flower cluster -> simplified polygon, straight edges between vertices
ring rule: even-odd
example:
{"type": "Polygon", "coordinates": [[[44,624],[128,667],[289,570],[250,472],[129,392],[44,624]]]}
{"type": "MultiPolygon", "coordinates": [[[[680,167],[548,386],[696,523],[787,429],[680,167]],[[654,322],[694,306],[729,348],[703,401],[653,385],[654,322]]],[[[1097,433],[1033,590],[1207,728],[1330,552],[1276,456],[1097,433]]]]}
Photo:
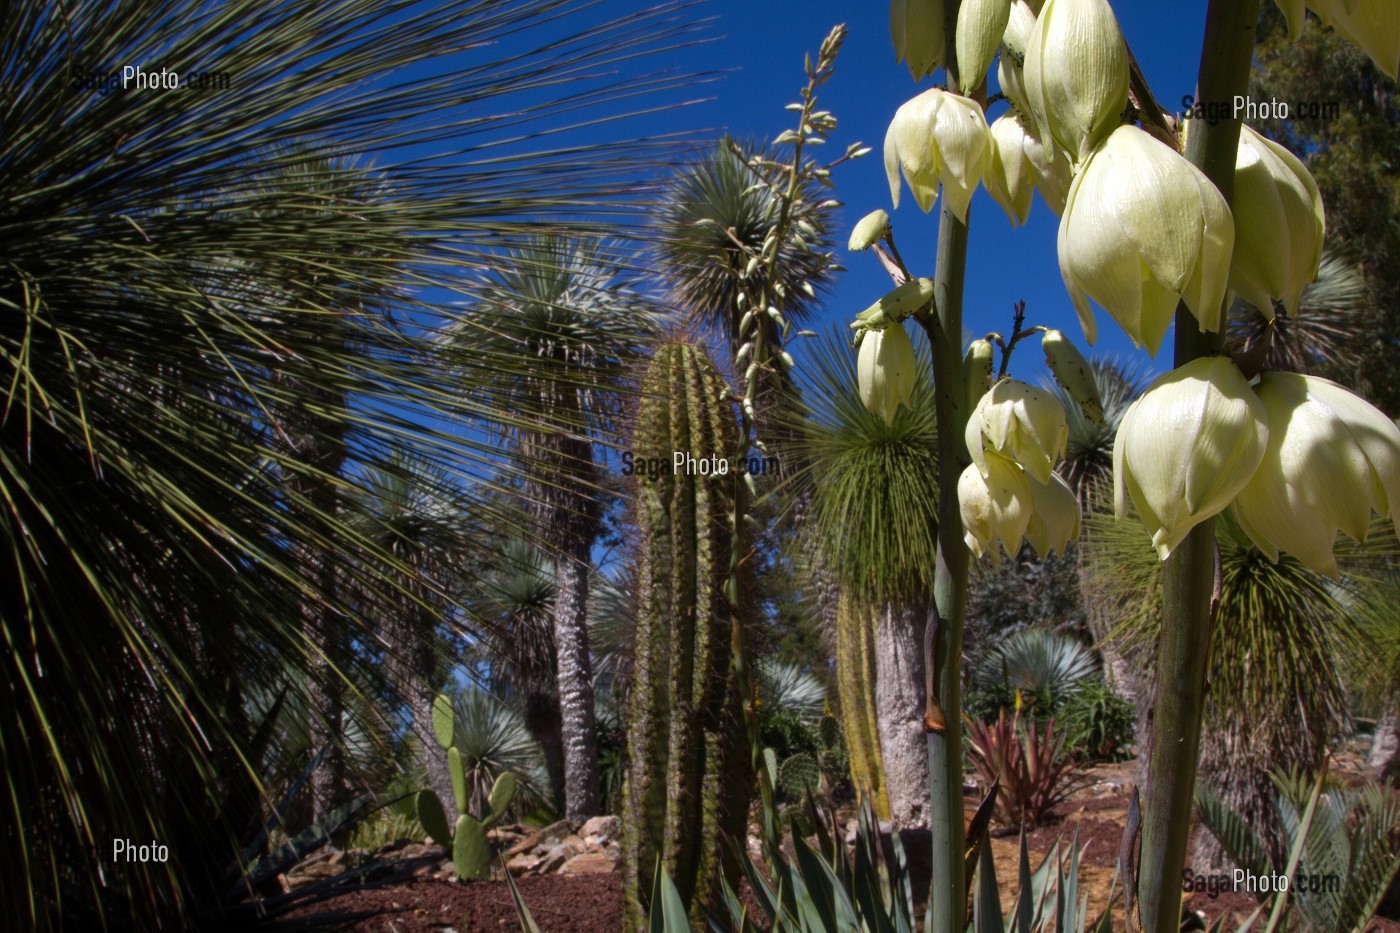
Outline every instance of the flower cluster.
{"type": "Polygon", "coordinates": [[[1286,550],[1307,567],[1335,577],[1339,572],[1333,550],[1338,530],[1363,543],[1370,529],[1372,509],[1381,516],[1400,517],[1400,427],[1366,401],[1324,378],[1291,373],[1264,373],[1253,387],[1226,356],[1197,359],[1158,379],[1124,414],[1114,446],[1115,509],[1122,520],[1130,497],[1164,560],[1195,525],[1229,508],[1252,541],[1274,562],[1286,550]]]}
{"type": "Polygon", "coordinates": [[[1064,456],[1068,435],[1066,416],[1059,402],[1051,395],[1017,380],[1003,377],[981,396],[968,421],[966,441],[973,462],[959,478],[958,493],[967,546],[979,557],[985,553],[999,563],[999,548],[1015,556],[1024,537],[1041,556],[1059,550],[1079,534],[1080,519],[1077,500],[1067,484],[1053,472],[1054,463],[1064,456]]]}

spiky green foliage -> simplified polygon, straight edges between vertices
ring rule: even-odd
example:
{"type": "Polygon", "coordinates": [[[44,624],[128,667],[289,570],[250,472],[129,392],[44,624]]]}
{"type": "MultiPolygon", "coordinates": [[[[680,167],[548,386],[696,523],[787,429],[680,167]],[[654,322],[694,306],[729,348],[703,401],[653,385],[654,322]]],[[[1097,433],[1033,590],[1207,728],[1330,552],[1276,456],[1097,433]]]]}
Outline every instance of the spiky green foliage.
{"type": "MultiPolygon", "coordinates": [[[[476,433],[441,429],[443,409],[488,415],[473,387],[487,371],[527,369],[520,356],[485,352],[449,388],[410,338],[441,318],[420,287],[461,284],[460,271],[492,262],[499,237],[623,206],[659,149],[647,144],[579,145],[568,126],[617,116],[630,98],[686,79],[597,79],[601,67],[676,46],[692,28],[663,8],[610,21],[546,0],[449,0],[427,3],[144,0],[51,4],[9,3],[0,30],[8,129],[0,143],[0,382],[4,415],[0,435],[0,627],[8,647],[0,730],[8,789],[0,820],[14,870],[0,873],[0,893],[22,926],[96,928],[107,908],[143,927],[199,925],[194,910],[227,889],[222,877],[262,822],[243,687],[273,678],[285,661],[310,669],[316,649],[297,628],[299,607],[321,602],[352,667],[374,634],[293,555],[311,553],[387,596],[412,569],[357,533],[341,513],[355,480],[326,468],[288,427],[295,411],[334,425],[342,452],[361,463],[407,445],[481,475],[500,466],[499,451],[476,433]],[[73,79],[130,65],[224,72],[227,89],[101,93],[73,79]],[[100,858],[114,838],[159,839],[172,850],[167,864],[115,866],[100,858]],[[297,496],[287,477],[317,475],[335,492],[333,510],[297,496]]],[[[322,665],[322,681],[343,675],[322,665]]]]}
{"type": "Polygon", "coordinates": [[[1046,714],[1055,714],[1079,687],[1099,677],[1098,663],[1091,651],[1073,638],[1044,629],[1036,628],[1018,631],[988,651],[973,672],[974,685],[990,690],[997,699],[1013,701],[1018,691],[1025,706],[1046,714]]]}
{"type": "MultiPolygon", "coordinates": [[[[642,929],[646,913],[642,898],[651,890],[658,857],[697,921],[704,906],[715,905],[726,839],[741,839],[747,810],[749,777],[739,686],[731,672],[732,625],[731,604],[725,593],[732,549],[743,547],[730,522],[736,477],[667,471],[652,479],[638,477],[634,486],[638,532],[636,586],[638,604],[628,716],[628,769],[623,796],[623,868],[629,929],[642,929]]],[[[644,376],[633,446],[636,457],[661,457],[668,466],[676,452],[700,459],[732,457],[737,446],[736,423],[728,386],[700,346],[674,342],[660,348],[644,376]]]]}
{"type": "MultiPolygon", "coordinates": [[[[1306,832],[1302,823],[1316,782],[1301,771],[1279,771],[1270,774],[1276,793],[1271,803],[1278,814],[1289,850],[1301,848],[1300,866],[1290,899],[1292,909],[1307,929],[1335,933],[1357,933],[1367,927],[1400,866],[1400,854],[1392,853],[1389,841],[1391,830],[1400,820],[1400,801],[1382,785],[1346,786],[1334,781],[1324,783],[1306,832]]],[[[1256,875],[1284,871],[1285,865],[1271,857],[1265,841],[1251,828],[1252,821],[1203,785],[1197,789],[1197,814],[1233,861],[1256,875]]]]}
{"type": "Polygon", "coordinates": [[[1092,421],[1063,387],[1050,378],[1041,379],[1042,385],[1056,396],[1065,410],[1069,432],[1065,457],[1055,469],[1075,492],[1082,508],[1087,508],[1096,485],[1111,483],[1113,445],[1119,423],[1128,407],[1141,393],[1147,382],[1147,367],[1139,357],[1123,358],[1095,356],[1088,361],[1104,411],[1103,425],[1092,421]]]}
{"type": "Polygon", "coordinates": [[[937,480],[932,372],[924,342],[919,343],[919,374],[911,404],[900,409],[891,423],[866,408],[859,397],[855,353],[844,336],[829,332],[807,343],[808,356],[803,368],[806,417],[796,442],[801,471],[792,481],[794,495],[811,494],[809,520],[804,531],[810,544],[821,551],[828,570],[842,586],[871,599],[931,592],[935,564],[937,480]]]}
{"type": "Polygon", "coordinates": [[[1373,314],[1374,301],[1363,272],[1357,265],[1334,253],[1326,253],[1322,258],[1316,281],[1305,286],[1296,316],[1277,314],[1271,323],[1256,309],[1239,299],[1229,308],[1229,331],[1232,337],[1251,345],[1269,330],[1270,349],[1265,358],[1265,369],[1290,372],[1334,374],[1366,339],[1373,314]]]}

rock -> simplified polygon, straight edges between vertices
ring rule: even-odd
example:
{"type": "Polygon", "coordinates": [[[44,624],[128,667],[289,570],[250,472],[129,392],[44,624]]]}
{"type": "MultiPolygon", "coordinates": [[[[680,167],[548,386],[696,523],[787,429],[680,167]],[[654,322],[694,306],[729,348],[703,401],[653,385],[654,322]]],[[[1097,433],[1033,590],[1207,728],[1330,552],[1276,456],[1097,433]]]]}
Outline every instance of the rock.
{"type": "Polygon", "coordinates": [[[521,853],[508,860],[506,864],[507,869],[512,876],[518,877],[535,872],[546,860],[546,856],[521,853]]]}
{"type": "Polygon", "coordinates": [[[589,837],[601,837],[605,839],[615,838],[619,835],[620,827],[620,819],[614,815],[592,817],[583,824],[577,834],[590,842],[594,841],[589,837]]]}
{"type": "Polygon", "coordinates": [[[535,871],[539,874],[549,874],[559,871],[570,857],[565,846],[559,845],[545,855],[535,871]]]}
{"type": "Polygon", "coordinates": [[[585,853],[591,848],[588,843],[577,835],[569,835],[559,845],[566,851],[569,858],[585,853]]]}
{"type": "Polygon", "coordinates": [[[425,845],[414,843],[405,847],[399,851],[399,857],[405,860],[411,860],[426,859],[441,860],[448,857],[448,852],[444,847],[437,845],[425,845]]]}
{"type": "Polygon", "coordinates": [[[560,874],[605,874],[614,872],[617,868],[617,860],[609,855],[602,852],[588,852],[576,856],[568,860],[560,869],[560,874]]]}

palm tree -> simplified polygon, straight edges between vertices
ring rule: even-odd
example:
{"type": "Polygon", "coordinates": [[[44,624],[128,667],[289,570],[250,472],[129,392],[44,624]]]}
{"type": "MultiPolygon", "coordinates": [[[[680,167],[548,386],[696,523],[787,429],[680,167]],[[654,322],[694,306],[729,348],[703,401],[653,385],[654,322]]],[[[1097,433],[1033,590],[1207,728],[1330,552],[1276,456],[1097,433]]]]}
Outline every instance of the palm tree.
{"type": "MultiPolygon", "coordinates": [[[[692,29],[662,9],[571,30],[573,11],[548,0],[453,0],[410,8],[360,0],[311,5],[238,0],[215,7],[193,0],[45,4],[24,0],[7,8],[0,34],[7,85],[5,125],[28,128],[0,138],[0,386],[0,542],[0,630],[7,646],[0,730],[9,793],[0,808],[0,833],[12,846],[0,892],[25,928],[96,927],[106,912],[138,927],[203,925],[198,910],[227,893],[253,828],[264,822],[245,689],[289,665],[329,682],[350,677],[316,666],[325,653],[300,625],[302,607],[320,601],[349,669],[367,663],[370,632],[353,605],[296,555],[353,556],[366,584],[393,592],[406,568],[348,522],[356,465],[402,446],[476,476],[503,466],[489,439],[451,428],[451,412],[483,412],[468,386],[447,384],[414,336],[439,315],[420,287],[469,284],[461,274],[489,262],[496,238],[581,218],[592,204],[621,210],[663,146],[630,141],[532,151],[511,139],[525,123],[534,135],[567,131],[568,113],[584,107],[588,122],[618,114],[614,102],[664,85],[593,78],[597,65],[673,48],[692,29]],[[126,63],[221,70],[229,89],[154,93],[106,88],[106,70],[126,63]],[[348,465],[321,464],[294,439],[293,411],[310,412],[336,432],[348,465]],[[317,474],[336,490],[336,507],[313,510],[282,478],[317,474]],[[166,863],[113,860],[113,838],[166,844],[166,863]],[[308,153],[340,166],[335,173],[304,169],[308,153]]],[[[480,353],[485,366],[523,372],[518,356],[480,353]]]]}
{"type": "Polygon", "coordinates": [[[659,331],[658,312],[622,272],[626,267],[602,245],[550,236],[529,239],[506,251],[498,268],[481,279],[480,296],[446,334],[448,345],[461,352],[464,368],[479,366],[478,351],[489,346],[496,354],[515,354],[513,368],[484,375],[497,410],[512,416],[495,422],[497,429],[513,438],[533,516],[531,534],[552,558],[555,587],[552,613],[563,746],[566,817],[586,820],[598,806],[597,738],[587,620],[588,590],[593,548],[601,528],[603,486],[594,454],[594,436],[613,437],[621,408],[619,389],[631,363],[641,358],[644,343],[659,331]]]}
{"type": "Polygon", "coordinates": [[[933,421],[932,378],[928,357],[921,357],[919,382],[911,407],[900,409],[892,424],[866,409],[858,395],[854,354],[841,336],[831,332],[808,344],[814,349],[803,369],[807,417],[795,453],[805,468],[791,480],[790,494],[811,497],[803,534],[843,594],[863,602],[875,615],[876,724],[891,819],[904,828],[927,824],[928,778],[924,724],[925,692],[922,635],[932,604],[934,555],[936,547],[936,440],[933,421]]]}

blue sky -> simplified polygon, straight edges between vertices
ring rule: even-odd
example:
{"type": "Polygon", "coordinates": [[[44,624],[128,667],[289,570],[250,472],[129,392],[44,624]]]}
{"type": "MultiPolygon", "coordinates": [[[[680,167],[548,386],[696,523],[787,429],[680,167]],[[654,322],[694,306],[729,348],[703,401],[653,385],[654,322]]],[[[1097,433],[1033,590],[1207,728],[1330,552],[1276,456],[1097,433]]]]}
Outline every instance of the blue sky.
{"type": "MultiPolygon", "coordinates": [[[[844,323],[890,288],[889,280],[872,255],[843,252],[849,227],[868,211],[882,207],[890,213],[903,257],[919,274],[932,275],[937,213],[922,215],[906,190],[894,212],[880,154],[887,124],[900,104],[943,79],[942,72],[915,85],[904,65],[895,63],[888,28],[887,4],[878,0],[713,0],[698,9],[718,17],[713,32],[721,38],[697,52],[708,68],[734,69],[724,80],[703,89],[715,99],[675,113],[679,126],[723,129],[738,137],[772,137],[789,125],[784,105],[799,98],[804,53],[815,50],[834,23],[845,22],[850,32],[834,77],[820,92],[821,107],[834,113],[841,123],[829,149],[835,159],[849,142],[859,140],[874,149],[869,156],[836,169],[837,196],[843,203],[839,242],[846,267],[822,322],[844,323]]],[[[1058,271],[1055,242],[1058,220],[1037,197],[1027,226],[1014,230],[999,207],[981,190],[972,205],[965,321],[971,333],[1009,330],[1013,303],[1027,301],[1028,321],[1061,328],[1085,349],[1082,331],[1058,271]]],[[[1113,4],[1126,37],[1161,103],[1175,110],[1182,96],[1193,92],[1206,7],[1205,0],[1167,4],[1145,0],[1117,0],[1113,4]]],[[[1130,354],[1146,360],[1111,319],[1099,311],[1099,339],[1093,351],[1130,354]]],[[[1013,373],[1031,378],[1044,367],[1037,347],[1031,344],[1014,358],[1013,373]]],[[[1169,369],[1170,336],[1153,368],[1169,369]]],[[[994,119],[1006,105],[1000,103],[991,111],[994,119]]]]}

